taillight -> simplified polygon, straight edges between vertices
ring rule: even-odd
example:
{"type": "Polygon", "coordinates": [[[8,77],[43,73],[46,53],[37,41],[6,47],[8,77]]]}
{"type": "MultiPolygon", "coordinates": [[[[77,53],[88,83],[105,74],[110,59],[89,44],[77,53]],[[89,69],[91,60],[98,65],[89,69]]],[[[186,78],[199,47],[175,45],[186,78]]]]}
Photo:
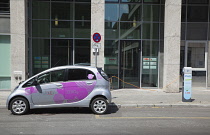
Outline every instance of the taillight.
{"type": "Polygon", "coordinates": [[[102,77],[106,80],[109,81],[109,77],[107,75],[102,69],[103,68],[97,68],[102,77]]]}

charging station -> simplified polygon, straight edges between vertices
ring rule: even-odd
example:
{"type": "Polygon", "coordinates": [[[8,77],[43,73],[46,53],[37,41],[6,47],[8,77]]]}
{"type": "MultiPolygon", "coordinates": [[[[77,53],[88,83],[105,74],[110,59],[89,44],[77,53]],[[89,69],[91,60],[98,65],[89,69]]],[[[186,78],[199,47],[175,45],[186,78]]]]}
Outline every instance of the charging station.
{"type": "Polygon", "coordinates": [[[184,84],[182,91],[182,102],[192,102],[191,96],[192,94],[192,68],[190,67],[184,67],[183,70],[183,80],[184,78],[183,82],[183,86],[184,84]]]}

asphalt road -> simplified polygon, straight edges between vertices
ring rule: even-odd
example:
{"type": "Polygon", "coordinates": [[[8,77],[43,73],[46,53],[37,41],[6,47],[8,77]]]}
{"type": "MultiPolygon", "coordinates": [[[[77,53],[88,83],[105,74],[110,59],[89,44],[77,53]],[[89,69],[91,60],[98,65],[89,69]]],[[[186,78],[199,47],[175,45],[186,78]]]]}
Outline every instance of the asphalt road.
{"type": "Polygon", "coordinates": [[[82,108],[78,108],[52,109],[40,109],[31,111],[29,114],[21,116],[15,116],[11,114],[7,109],[0,108],[0,135],[17,134],[47,134],[51,135],[56,134],[70,134],[74,135],[78,134],[85,135],[147,135],[195,135],[199,134],[206,135],[210,135],[210,108],[119,108],[114,107],[105,115],[93,115],[89,109],[82,108]]]}

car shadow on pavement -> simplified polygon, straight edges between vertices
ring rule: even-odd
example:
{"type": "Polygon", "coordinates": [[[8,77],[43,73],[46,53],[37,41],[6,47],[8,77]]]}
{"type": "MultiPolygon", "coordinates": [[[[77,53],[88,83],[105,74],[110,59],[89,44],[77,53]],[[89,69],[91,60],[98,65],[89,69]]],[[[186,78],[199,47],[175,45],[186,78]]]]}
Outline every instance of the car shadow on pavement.
{"type": "MultiPolygon", "coordinates": [[[[34,109],[30,110],[29,113],[25,114],[28,115],[49,115],[64,114],[93,114],[90,108],[84,108],[74,107],[70,107],[68,108],[50,108],[34,109]]],[[[119,109],[117,105],[113,103],[111,104],[110,104],[108,109],[105,115],[108,114],[116,113],[119,109]]]]}

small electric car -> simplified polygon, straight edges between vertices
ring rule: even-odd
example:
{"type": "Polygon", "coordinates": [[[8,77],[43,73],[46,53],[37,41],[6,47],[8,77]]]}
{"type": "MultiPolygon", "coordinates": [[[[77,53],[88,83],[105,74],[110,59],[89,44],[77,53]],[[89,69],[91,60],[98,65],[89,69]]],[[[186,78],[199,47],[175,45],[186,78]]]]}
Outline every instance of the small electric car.
{"type": "Polygon", "coordinates": [[[109,84],[108,77],[101,68],[92,67],[88,66],[60,66],[62,67],[57,67],[49,69],[38,74],[32,77],[25,81],[15,88],[13,92],[9,96],[7,100],[7,108],[15,115],[22,115],[26,113],[31,109],[42,108],[67,107],[88,107],[96,114],[105,114],[108,108],[108,104],[111,103],[111,94],[109,84]]]}

